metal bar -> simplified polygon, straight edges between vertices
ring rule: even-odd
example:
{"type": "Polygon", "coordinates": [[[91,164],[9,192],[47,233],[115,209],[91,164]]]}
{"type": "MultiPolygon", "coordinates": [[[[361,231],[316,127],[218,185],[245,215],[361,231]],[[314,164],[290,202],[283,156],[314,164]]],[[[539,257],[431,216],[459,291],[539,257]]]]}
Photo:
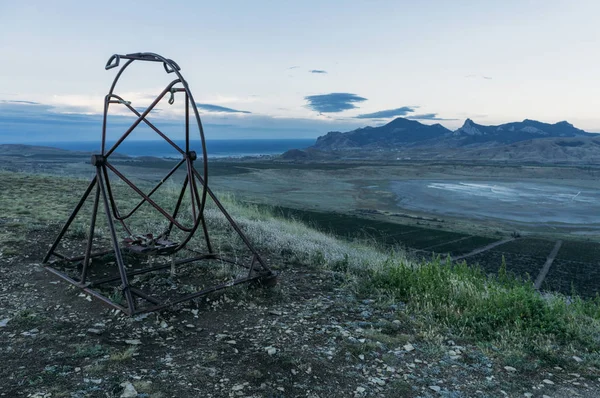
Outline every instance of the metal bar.
{"type": "MultiPolygon", "coordinates": [[[[188,177],[186,174],[179,197],[174,210],[173,213],[173,219],[176,219],[181,204],[183,199],[184,194],[185,196],[185,191],[188,184],[188,177]]],[[[173,224],[173,222],[170,222],[164,234],[165,238],[168,238],[172,230],[173,224]]]]}
{"type": "Polygon", "coordinates": [[[186,91],[185,98],[185,127],[186,147],[186,154],[188,154],[190,150],[189,145],[189,97],[186,91]]]}
{"type": "Polygon", "coordinates": [[[145,308],[140,309],[137,313],[146,312],[150,312],[160,310],[176,304],[198,298],[223,289],[240,284],[250,282],[261,278],[265,275],[257,275],[259,276],[241,278],[236,280],[217,285],[207,288],[195,293],[189,294],[174,300],[170,300],[164,303],[153,307],[145,308]]]}
{"type": "Polygon", "coordinates": [[[88,293],[102,301],[104,303],[123,312],[128,315],[131,315],[127,308],[115,303],[99,293],[92,289],[88,287],[82,287],[78,282],[71,278],[67,275],[49,266],[44,266],[44,268],[59,277],[72,284],[81,288],[88,293]]]}
{"type": "Polygon", "coordinates": [[[102,196],[103,201],[108,224],[110,232],[116,259],[122,283],[123,294],[127,302],[129,313],[133,313],[135,309],[135,304],[132,297],[124,263],[115,228],[111,213],[109,203],[100,170],[101,166],[104,170],[105,165],[101,165],[96,168],[98,182],[102,196]]]}
{"type": "Polygon", "coordinates": [[[90,226],[85,255],[83,263],[81,275],[80,279],[82,284],[84,284],[87,276],[87,269],[89,265],[93,242],[97,212],[98,208],[100,191],[97,185],[95,194],[94,201],[90,226]]]}
{"type": "MultiPolygon", "coordinates": [[[[185,161],[183,158],[162,180],[149,192],[147,196],[150,197],[172,176],[185,161]]],[[[127,219],[137,211],[146,201],[146,199],[142,199],[127,215],[118,217],[116,215],[115,218],[121,221],[127,219]]]]}
{"type": "MultiPolygon", "coordinates": [[[[128,278],[129,277],[150,272],[159,270],[170,267],[170,264],[163,264],[161,265],[155,266],[147,268],[140,270],[129,272],[126,274],[128,278]]],[[[93,281],[89,283],[89,286],[96,286],[107,283],[117,281],[122,278],[120,275],[115,277],[108,277],[93,281]]]]}
{"type": "MultiPolygon", "coordinates": [[[[212,253],[213,251],[208,231],[203,213],[201,211],[200,215],[200,219],[202,226],[204,236],[209,253],[212,253]]],[[[193,174],[190,175],[191,180],[190,189],[194,194],[199,207],[200,207],[200,199],[195,179],[193,174]]],[[[190,164],[190,173],[192,173],[193,165],[190,164]]]]}
{"type": "Polygon", "coordinates": [[[106,142],[106,135],[107,119],[109,104],[109,97],[107,94],[104,99],[103,121],[102,128],[101,150],[101,153],[104,157],[106,142]]]}
{"type": "Polygon", "coordinates": [[[248,248],[257,258],[257,260],[260,264],[265,270],[270,270],[258,253],[254,248],[248,239],[240,228],[220,202],[209,187],[204,184],[204,182],[198,172],[194,169],[196,176],[204,186],[208,194],[226,218],[235,231],[236,231],[248,248]]]}
{"type": "Polygon", "coordinates": [[[87,199],[91,191],[95,185],[97,181],[97,175],[91,181],[87,188],[82,197],[71,214],[48,252],[41,263],[46,263],[62,239],[67,230],[77,215],[79,211],[87,199]]]}
{"type": "Polygon", "coordinates": [[[137,193],[143,198],[165,217],[181,230],[187,232],[192,232],[194,228],[189,228],[185,227],[179,223],[168,214],[162,207],[157,204],[150,198],[146,195],[134,184],[121,173],[113,166],[107,162],[105,162],[105,166],[107,167],[134,190],[137,193]]]}
{"type": "Polygon", "coordinates": [[[141,290],[133,287],[131,287],[131,290],[133,294],[138,296],[154,304],[159,304],[162,302],[161,301],[147,294],[141,290]]]}
{"type": "Polygon", "coordinates": [[[141,122],[150,112],[162,99],[171,88],[176,84],[181,82],[181,79],[176,79],[169,84],[150,105],[126,131],[116,143],[112,147],[109,151],[104,154],[105,157],[109,157],[128,136],[141,122]]]}
{"type": "MultiPolygon", "coordinates": [[[[168,268],[172,265],[169,263],[146,268],[139,270],[126,273],[128,277],[134,276],[164,269],[168,268]]],[[[201,260],[208,259],[213,259],[217,258],[216,255],[205,255],[192,258],[182,259],[175,262],[176,265],[179,265],[201,260]]],[[[116,281],[120,279],[120,275],[115,277],[108,277],[93,281],[89,283],[89,286],[96,286],[107,283],[116,281]]]]}
{"type": "Polygon", "coordinates": [[[103,168],[103,172],[107,191],[111,206],[112,211],[114,218],[118,220],[130,236],[133,234],[121,217],[119,210],[113,195],[110,180],[106,168],[103,168]]]}
{"type": "MultiPolygon", "coordinates": [[[[195,224],[198,220],[196,212],[195,193],[194,195],[195,189],[195,181],[194,177],[192,173],[191,164],[192,160],[188,158],[186,164],[188,177],[190,184],[190,191],[191,207],[193,219],[193,220],[195,224]]],[[[199,207],[199,203],[198,201],[198,205],[199,207]]]]}
{"type": "MultiPolygon", "coordinates": [[[[54,255],[59,257],[67,261],[68,262],[72,262],[84,260],[85,256],[84,255],[73,257],[69,257],[62,255],[59,256],[58,253],[54,253],[54,255]]],[[[92,253],[89,258],[94,258],[103,256],[107,254],[113,253],[113,249],[108,249],[110,250],[99,251],[101,252],[92,253]]]]}
{"type": "Polygon", "coordinates": [[[207,260],[218,259],[215,254],[206,254],[208,255],[203,255],[191,258],[188,258],[175,261],[175,265],[180,265],[192,262],[203,260],[207,260]]]}
{"type": "MultiPolygon", "coordinates": [[[[163,133],[153,124],[144,117],[143,120],[146,124],[158,134],[179,152],[180,154],[184,155],[189,149],[185,152],[175,143],[170,139],[163,133]]],[[[115,94],[112,94],[109,96],[114,97],[119,99],[118,103],[124,104],[127,108],[137,116],[139,117],[142,115],[136,109],[129,104],[129,103],[119,96],[115,94]]]]}
{"type": "MultiPolygon", "coordinates": [[[[59,258],[67,261],[71,261],[70,258],[65,255],[62,254],[57,252],[53,252],[52,255],[59,258]]],[[[78,260],[73,260],[76,261],[78,260]]]]}

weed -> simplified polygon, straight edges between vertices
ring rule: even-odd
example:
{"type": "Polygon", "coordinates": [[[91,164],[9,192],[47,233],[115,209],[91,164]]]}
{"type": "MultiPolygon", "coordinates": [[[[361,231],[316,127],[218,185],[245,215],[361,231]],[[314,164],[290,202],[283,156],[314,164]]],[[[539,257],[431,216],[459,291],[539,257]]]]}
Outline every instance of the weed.
{"type": "Polygon", "coordinates": [[[100,345],[94,345],[90,346],[82,345],[78,345],[75,352],[72,357],[75,358],[96,358],[105,355],[107,352],[106,348],[100,345]]]}
{"type": "Polygon", "coordinates": [[[123,351],[114,353],[110,355],[110,360],[112,361],[121,362],[129,360],[133,358],[137,351],[137,347],[129,347],[123,351]]]}

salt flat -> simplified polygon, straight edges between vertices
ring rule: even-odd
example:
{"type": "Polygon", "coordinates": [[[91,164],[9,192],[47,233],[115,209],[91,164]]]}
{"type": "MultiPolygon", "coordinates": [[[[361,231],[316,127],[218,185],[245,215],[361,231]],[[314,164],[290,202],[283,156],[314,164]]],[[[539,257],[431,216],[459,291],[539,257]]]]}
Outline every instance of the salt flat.
{"type": "Polygon", "coordinates": [[[447,215],[458,215],[483,219],[501,219],[518,222],[581,225],[600,224],[600,191],[594,188],[588,188],[583,185],[568,185],[549,180],[527,181],[509,181],[472,180],[456,181],[423,179],[419,180],[398,180],[390,182],[390,188],[397,196],[398,206],[404,209],[447,215]]]}

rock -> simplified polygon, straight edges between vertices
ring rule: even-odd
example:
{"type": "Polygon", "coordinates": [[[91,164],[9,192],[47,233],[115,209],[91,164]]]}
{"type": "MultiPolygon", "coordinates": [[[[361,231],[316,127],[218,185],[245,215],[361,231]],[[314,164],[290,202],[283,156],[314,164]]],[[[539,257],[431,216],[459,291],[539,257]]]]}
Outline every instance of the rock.
{"type": "Polygon", "coordinates": [[[415,349],[413,345],[409,343],[405,345],[404,344],[403,348],[405,351],[410,352],[414,350],[415,349]]]}
{"type": "Polygon", "coordinates": [[[93,328],[89,328],[88,330],[87,328],[87,333],[90,334],[99,336],[102,335],[103,331],[103,330],[93,328]]]}
{"type": "Polygon", "coordinates": [[[8,323],[10,320],[10,318],[6,318],[1,320],[0,321],[0,327],[6,327],[8,323]]]}
{"type": "MultiPolygon", "coordinates": [[[[578,363],[582,362],[583,360],[583,359],[577,356],[573,356],[572,358],[578,363]]],[[[2,326],[1,322],[0,321],[0,326],[2,326]]]]}
{"type": "Polygon", "coordinates": [[[505,366],[504,369],[509,372],[516,372],[517,370],[516,368],[509,366],[505,366]]]}
{"type": "Polygon", "coordinates": [[[237,344],[235,340],[229,340],[227,341],[226,342],[226,343],[231,345],[235,345],[237,344]]]}
{"type": "Polygon", "coordinates": [[[275,347],[268,346],[270,347],[265,347],[265,349],[269,355],[273,355],[276,354],[277,350],[275,347]]]}
{"type": "Polygon", "coordinates": [[[387,383],[382,379],[377,377],[373,377],[369,380],[374,384],[376,384],[380,386],[383,386],[387,383]]]}
{"type": "Polygon", "coordinates": [[[242,384],[237,384],[233,386],[231,390],[234,391],[239,391],[243,390],[245,386],[242,384]]]}
{"type": "Polygon", "coordinates": [[[282,312],[277,310],[270,310],[269,313],[270,315],[281,316],[282,314],[282,312]]]}
{"type": "Polygon", "coordinates": [[[524,393],[524,395],[526,398],[530,398],[533,397],[533,394],[528,392],[526,393],[524,393]]]}
{"type": "Polygon", "coordinates": [[[361,394],[365,392],[367,390],[364,387],[358,386],[355,391],[357,394],[361,394]]]}
{"type": "Polygon", "coordinates": [[[121,395],[120,394],[120,398],[133,398],[137,397],[138,393],[134,387],[130,382],[125,382],[120,384],[121,387],[125,387],[121,395]]]}
{"type": "Polygon", "coordinates": [[[142,344],[140,340],[138,339],[129,339],[124,341],[126,342],[124,343],[131,345],[140,345],[142,344]]]}
{"type": "Polygon", "coordinates": [[[552,381],[548,379],[544,379],[542,382],[549,385],[553,385],[556,384],[552,381]]]}
{"type": "Polygon", "coordinates": [[[436,385],[431,385],[433,386],[429,386],[430,389],[436,392],[440,392],[441,391],[441,387],[440,387],[436,385]]]}

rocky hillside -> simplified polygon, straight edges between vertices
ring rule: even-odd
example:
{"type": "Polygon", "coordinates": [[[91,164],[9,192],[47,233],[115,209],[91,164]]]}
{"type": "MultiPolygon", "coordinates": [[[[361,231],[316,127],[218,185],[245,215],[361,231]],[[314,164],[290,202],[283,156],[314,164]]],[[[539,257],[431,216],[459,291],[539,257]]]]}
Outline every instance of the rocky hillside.
{"type": "Polygon", "coordinates": [[[591,134],[575,127],[571,124],[565,121],[552,124],[526,119],[521,122],[515,122],[494,126],[485,126],[474,123],[471,119],[467,119],[461,128],[457,130],[452,134],[452,138],[460,140],[463,145],[492,142],[506,144],[542,138],[557,137],[582,137],[591,136],[591,134]]]}
{"type": "Polygon", "coordinates": [[[305,150],[290,151],[282,155],[283,160],[303,161],[353,158],[388,160],[410,159],[417,160],[449,160],[512,161],[546,163],[600,163],[600,135],[586,132],[565,121],[552,124],[526,119],[521,122],[515,122],[494,126],[488,126],[477,124],[470,119],[466,120],[462,127],[453,132],[438,124],[429,126],[412,120],[398,118],[383,126],[362,128],[347,132],[331,132],[318,138],[315,145],[305,150]]]}
{"type": "Polygon", "coordinates": [[[521,122],[515,122],[494,126],[486,126],[474,123],[471,119],[467,119],[462,127],[453,132],[438,124],[430,125],[425,125],[416,121],[402,118],[398,118],[381,127],[366,127],[344,133],[340,132],[330,132],[324,136],[319,137],[312,148],[324,151],[334,151],[358,149],[387,149],[397,147],[417,147],[422,146],[449,147],[503,145],[542,138],[563,137],[593,137],[594,135],[577,128],[565,121],[550,124],[527,119],[521,122]]]}
{"type": "Polygon", "coordinates": [[[417,143],[421,143],[433,139],[439,139],[445,136],[453,134],[452,132],[439,124],[431,125],[425,125],[415,121],[402,118],[398,118],[383,126],[379,127],[368,127],[362,128],[345,133],[339,132],[330,132],[326,135],[318,138],[313,148],[326,151],[365,148],[375,149],[380,148],[388,148],[391,146],[403,146],[417,143]]]}

